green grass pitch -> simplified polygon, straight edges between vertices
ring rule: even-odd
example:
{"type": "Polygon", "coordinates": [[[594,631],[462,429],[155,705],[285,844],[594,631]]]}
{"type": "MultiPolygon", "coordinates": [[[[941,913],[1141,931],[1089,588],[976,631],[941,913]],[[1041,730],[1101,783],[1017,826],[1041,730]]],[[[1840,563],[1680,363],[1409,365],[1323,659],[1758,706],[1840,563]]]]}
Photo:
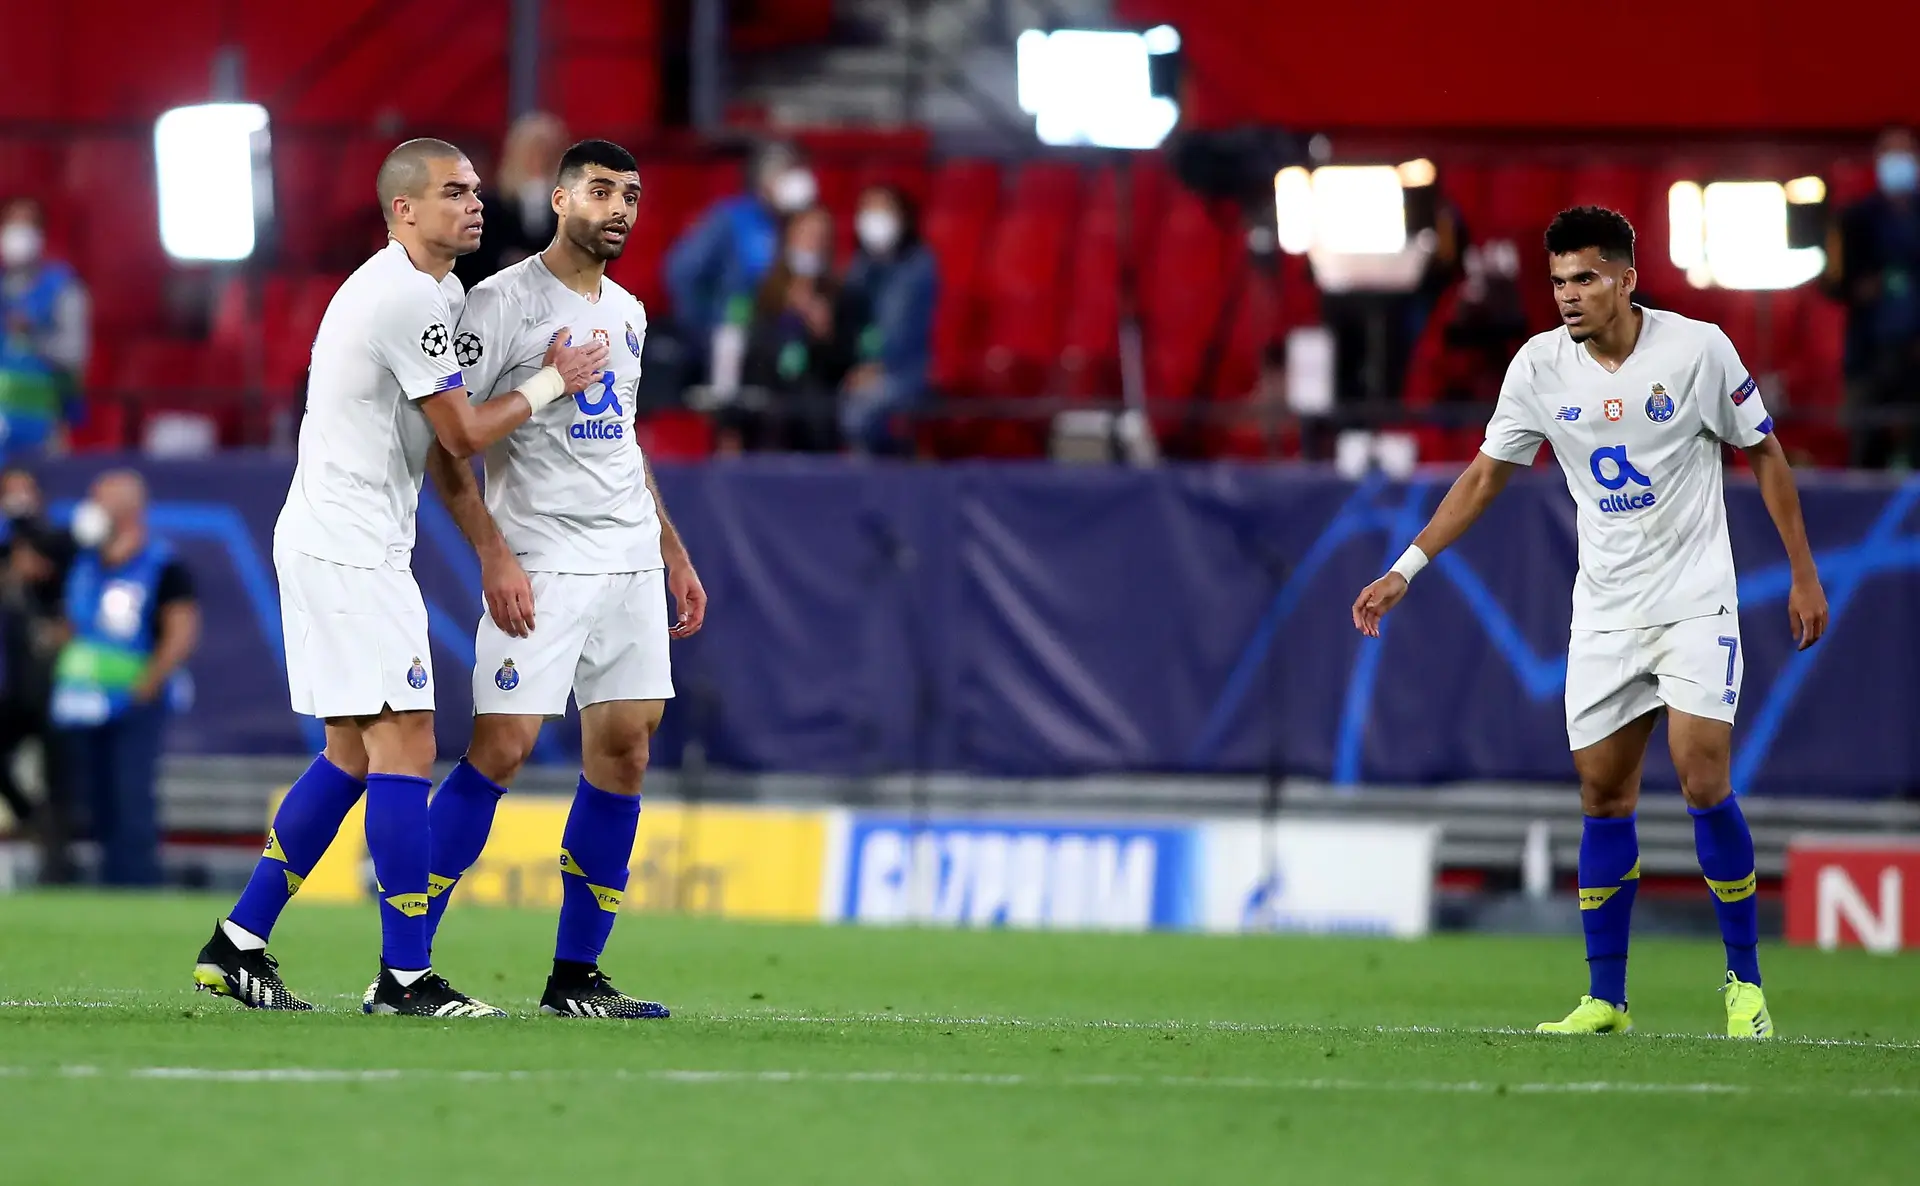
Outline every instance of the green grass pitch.
{"type": "Polygon", "coordinates": [[[369,908],[294,907],[274,940],[288,981],[327,1010],[309,1015],[260,1015],[190,992],[189,967],[225,898],[31,895],[0,900],[0,1180],[9,1183],[409,1182],[888,1183],[1594,1183],[1913,1183],[1920,1170],[1920,960],[1767,948],[1762,957],[1781,1041],[1758,1045],[1708,1037],[1722,1025],[1717,944],[1644,941],[1635,948],[1632,983],[1637,1035],[1553,1039],[1510,1030],[1565,1012],[1585,985],[1578,940],[1443,937],[1425,942],[781,927],[633,915],[617,928],[606,966],[624,988],[670,1002],[669,1023],[596,1023],[535,1017],[554,925],[548,913],[453,909],[442,932],[438,963],[459,985],[516,1013],[511,1022],[415,1022],[358,1015],[359,994],[373,974],[377,918],[369,908]]]}

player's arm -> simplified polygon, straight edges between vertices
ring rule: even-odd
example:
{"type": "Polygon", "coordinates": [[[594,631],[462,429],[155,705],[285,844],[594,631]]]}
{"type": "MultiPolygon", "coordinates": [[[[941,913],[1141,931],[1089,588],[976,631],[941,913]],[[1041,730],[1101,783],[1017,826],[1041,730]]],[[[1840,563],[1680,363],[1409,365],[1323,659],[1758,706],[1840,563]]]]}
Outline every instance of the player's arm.
{"type": "Polygon", "coordinates": [[[1381,618],[1404,598],[1412,578],[1433,558],[1457,541],[1505,487],[1514,472],[1531,464],[1546,436],[1533,419],[1530,400],[1533,372],[1525,350],[1510,365],[1493,415],[1488,422],[1485,440],[1472,462],[1455,481],[1424,528],[1387,573],[1364,588],[1351,608],[1354,627],[1369,637],[1378,637],[1381,618]]]}
{"type": "Polygon", "coordinates": [[[1774,425],[1754,377],[1748,372],[1728,337],[1717,329],[1708,338],[1695,397],[1704,428],[1711,435],[1742,450],[1749,461],[1767,509],[1786,550],[1790,566],[1789,625],[1800,650],[1812,646],[1826,630],[1829,612],[1805,529],[1800,502],[1790,464],[1774,432],[1774,425]]]}
{"type": "Polygon", "coordinates": [[[566,339],[564,330],[549,348],[541,369],[511,392],[473,406],[464,385],[428,394],[419,400],[441,446],[456,459],[471,458],[508,436],[541,408],[571,392],[584,390],[590,380],[599,374],[608,356],[608,346],[594,339],[578,347],[562,344],[566,339]]]}
{"type": "Polygon", "coordinates": [[[527,637],[534,629],[534,604],[530,581],[490,515],[469,462],[453,457],[437,440],[430,446],[425,467],[453,520],[480,560],[483,596],[489,615],[502,631],[512,637],[527,637]]]}
{"type": "Polygon", "coordinates": [[[1787,553],[1790,569],[1788,608],[1790,625],[1799,649],[1803,650],[1813,645],[1824,633],[1828,623],[1828,607],[1806,531],[1795,480],[1790,463],[1777,437],[1770,433],[1758,443],[1744,449],[1768,511],[1787,553]]]}
{"type": "Polygon", "coordinates": [[[1351,609],[1354,626],[1369,637],[1379,637],[1379,620],[1405,596],[1412,576],[1462,536],[1507,485],[1513,473],[1524,467],[1517,463],[1499,460],[1481,451],[1455,481],[1423,529],[1389,572],[1364,588],[1351,609]]]}
{"type": "Polygon", "coordinates": [[[672,521],[657,486],[650,463],[642,456],[646,486],[653,499],[660,527],[662,556],[667,568],[669,590],[675,598],[678,608],[678,620],[669,633],[676,639],[690,637],[702,628],[707,608],[707,596],[683,540],[672,521]]]}

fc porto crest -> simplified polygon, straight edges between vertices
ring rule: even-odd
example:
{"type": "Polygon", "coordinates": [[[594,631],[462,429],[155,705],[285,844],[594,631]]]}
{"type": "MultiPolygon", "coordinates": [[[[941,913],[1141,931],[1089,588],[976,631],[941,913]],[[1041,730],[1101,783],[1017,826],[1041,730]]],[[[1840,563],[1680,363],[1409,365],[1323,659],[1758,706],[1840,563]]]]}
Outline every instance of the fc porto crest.
{"type": "Polygon", "coordinates": [[[497,687],[503,691],[511,691],[515,689],[520,681],[520,676],[512,659],[507,657],[493,677],[497,687]]]}
{"type": "Polygon", "coordinates": [[[428,674],[420,657],[414,656],[407,674],[407,683],[416,690],[426,688],[428,681],[428,674]]]}
{"type": "Polygon", "coordinates": [[[1663,423],[1671,419],[1675,412],[1675,404],[1662,384],[1654,383],[1651,389],[1651,393],[1645,405],[1645,411],[1649,420],[1655,423],[1663,423]]]}
{"type": "Polygon", "coordinates": [[[641,344],[637,333],[630,321],[625,323],[625,338],[627,346],[630,352],[636,359],[640,357],[641,351],[641,344]]]}
{"type": "Polygon", "coordinates": [[[1624,416],[1624,401],[1619,399],[1607,399],[1603,405],[1603,412],[1607,420],[1611,422],[1618,422],[1624,416]]]}

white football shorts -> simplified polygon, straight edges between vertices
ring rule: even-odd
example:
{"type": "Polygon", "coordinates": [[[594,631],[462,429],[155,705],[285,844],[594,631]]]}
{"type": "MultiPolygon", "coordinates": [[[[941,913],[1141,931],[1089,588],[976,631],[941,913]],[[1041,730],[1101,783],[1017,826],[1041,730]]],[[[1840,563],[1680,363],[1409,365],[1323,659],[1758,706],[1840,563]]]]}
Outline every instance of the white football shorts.
{"type": "Polygon", "coordinates": [[[1663,705],[1680,712],[1733,723],[1744,673],[1737,613],[1725,612],[1654,627],[1612,631],[1572,630],[1564,695],[1570,748],[1575,751],[1599,742],[1641,716],[1663,705]]]}
{"type": "Polygon", "coordinates": [[[339,564],[292,550],[275,548],[274,560],[279,582],[285,653],[292,710],[322,719],[376,715],[387,705],[398,711],[433,710],[434,691],[427,611],[409,567],[390,565],[368,569],[339,564]]]}
{"type": "Polygon", "coordinates": [[[656,570],[610,574],[529,573],[534,599],[535,629],[528,638],[516,639],[500,630],[486,613],[481,616],[476,635],[473,695],[475,714],[563,716],[570,690],[579,708],[606,701],[670,699],[674,694],[669,651],[669,624],[664,570],[656,570]]]}

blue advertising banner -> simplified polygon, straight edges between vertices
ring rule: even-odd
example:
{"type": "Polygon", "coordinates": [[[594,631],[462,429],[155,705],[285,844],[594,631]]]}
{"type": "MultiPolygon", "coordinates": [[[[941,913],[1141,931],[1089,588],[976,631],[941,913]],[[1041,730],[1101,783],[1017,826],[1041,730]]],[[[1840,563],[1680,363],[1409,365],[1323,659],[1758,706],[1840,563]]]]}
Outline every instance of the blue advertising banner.
{"type": "Polygon", "coordinates": [[[849,828],[842,918],[847,921],[985,927],[1134,930],[1187,928],[1196,925],[1193,828],[1104,824],[942,820],[929,821],[855,815],[849,828]]]}
{"type": "MultiPolygon", "coordinates": [[[[1450,476],[1348,482],[1319,469],[1222,465],[1141,470],[977,463],[938,467],[845,464],[838,459],[767,458],[659,468],[659,484],[712,596],[708,629],[673,649],[677,695],[654,749],[656,763],[674,765],[690,737],[721,767],[858,776],[918,768],[1018,777],[1145,771],[1250,774],[1270,767],[1345,784],[1571,780],[1561,702],[1576,547],[1573,506],[1556,472],[1522,474],[1460,545],[1437,560],[1375,642],[1359,638],[1347,620],[1353,596],[1399,553],[1443,494],[1450,476]]],[[[1920,483],[1867,476],[1803,475],[1805,513],[1834,615],[1827,640],[1796,653],[1787,625],[1785,560],[1757,490],[1739,478],[1726,491],[1733,550],[1740,573],[1744,693],[1734,739],[1734,784],[1744,793],[1883,796],[1920,792],[1920,483]]],[[[209,628],[192,666],[199,697],[168,738],[175,751],[296,752],[318,744],[317,727],[288,713],[270,540],[292,467],[287,459],[243,455],[196,463],[138,462],[154,490],[154,523],[196,570],[209,628]]],[[[481,611],[478,565],[431,492],[423,495],[414,568],[430,611],[443,754],[465,747],[474,628],[481,611]]],[[[51,494],[71,501],[105,462],[77,457],[41,467],[51,494]]],[[[535,760],[574,762],[577,730],[552,726],[535,760]]],[[[1647,783],[1675,786],[1658,734],[1647,783]]]]}

